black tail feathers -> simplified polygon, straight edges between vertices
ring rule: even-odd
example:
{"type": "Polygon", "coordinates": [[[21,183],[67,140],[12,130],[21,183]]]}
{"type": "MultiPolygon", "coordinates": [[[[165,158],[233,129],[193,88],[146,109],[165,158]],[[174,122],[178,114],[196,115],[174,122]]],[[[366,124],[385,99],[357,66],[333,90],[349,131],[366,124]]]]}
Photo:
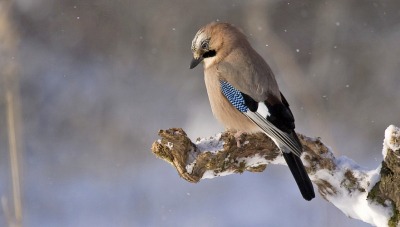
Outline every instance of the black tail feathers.
{"type": "Polygon", "coordinates": [[[293,176],[294,177],[297,184],[304,199],[308,201],[312,200],[315,196],[313,186],[310,179],[300,158],[292,153],[287,153],[283,152],[283,155],[293,176]]]}

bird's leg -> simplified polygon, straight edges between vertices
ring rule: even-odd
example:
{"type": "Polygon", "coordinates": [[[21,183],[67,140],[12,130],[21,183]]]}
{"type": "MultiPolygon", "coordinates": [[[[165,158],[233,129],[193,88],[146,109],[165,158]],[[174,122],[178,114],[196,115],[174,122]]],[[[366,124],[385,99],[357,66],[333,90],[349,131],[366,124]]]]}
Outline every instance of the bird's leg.
{"type": "Polygon", "coordinates": [[[237,143],[237,147],[240,148],[241,148],[241,144],[240,140],[243,138],[244,132],[243,132],[239,130],[240,131],[232,132],[232,133],[235,138],[235,139],[237,143]]]}

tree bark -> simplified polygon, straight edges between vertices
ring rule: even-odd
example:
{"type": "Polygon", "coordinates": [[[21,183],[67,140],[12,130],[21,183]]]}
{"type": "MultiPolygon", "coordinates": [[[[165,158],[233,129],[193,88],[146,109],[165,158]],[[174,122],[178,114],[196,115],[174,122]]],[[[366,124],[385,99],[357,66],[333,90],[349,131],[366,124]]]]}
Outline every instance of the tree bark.
{"type": "MultiPolygon", "coordinates": [[[[299,134],[297,134],[303,146],[304,150],[301,158],[312,182],[318,187],[318,191],[325,200],[332,203],[350,217],[362,220],[375,226],[397,226],[399,221],[400,195],[400,145],[400,129],[390,125],[385,133],[386,137],[384,141],[384,159],[381,165],[374,170],[365,169],[346,157],[335,158],[332,151],[317,138],[312,138],[299,134]],[[359,204],[353,208],[347,203],[353,203],[359,204]]],[[[242,134],[239,146],[235,138],[230,132],[225,132],[209,138],[199,138],[196,142],[192,142],[181,128],[174,128],[166,130],[161,130],[157,133],[162,139],[154,142],[152,146],[153,153],[158,157],[170,163],[177,170],[179,175],[187,181],[196,183],[205,178],[211,178],[245,171],[256,172],[263,172],[268,164],[286,164],[280,151],[269,137],[262,133],[252,134],[242,134]]]]}

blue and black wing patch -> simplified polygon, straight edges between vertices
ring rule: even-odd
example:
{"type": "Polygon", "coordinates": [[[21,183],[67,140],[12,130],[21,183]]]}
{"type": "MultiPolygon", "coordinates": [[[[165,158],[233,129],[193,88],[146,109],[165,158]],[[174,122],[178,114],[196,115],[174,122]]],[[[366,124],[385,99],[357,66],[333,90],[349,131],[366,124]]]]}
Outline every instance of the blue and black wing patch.
{"type": "Polygon", "coordinates": [[[244,98],[241,92],[235,88],[227,82],[220,80],[221,90],[222,92],[231,104],[236,107],[239,111],[243,113],[248,111],[249,108],[247,106],[244,98]]]}
{"type": "Polygon", "coordinates": [[[243,93],[236,89],[231,85],[227,82],[220,80],[221,90],[222,92],[232,105],[234,105],[238,110],[242,112],[246,112],[249,110],[253,112],[256,112],[258,108],[258,103],[249,96],[243,93]]]}

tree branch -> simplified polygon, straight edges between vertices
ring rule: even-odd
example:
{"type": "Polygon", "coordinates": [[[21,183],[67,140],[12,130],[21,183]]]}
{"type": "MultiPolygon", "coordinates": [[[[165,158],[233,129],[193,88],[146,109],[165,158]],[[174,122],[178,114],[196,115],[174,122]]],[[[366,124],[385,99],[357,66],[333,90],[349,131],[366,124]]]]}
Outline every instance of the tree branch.
{"type": "MultiPolygon", "coordinates": [[[[312,138],[298,134],[300,140],[304,148],[302,160],[313,183],[318,187],[318,191],[325,200],[332,203],[350,217],[358,219],[376,226],[395,226],[399,223],[400,193],[400,129],[390,125],[386,130],[383,151],[384,162],[374,170],[367,169],[358,165],[352,160],[345,157],[335,158],[332,151],[317,138],[312,138]]],[[[158,157],[168,162],[177,169],[180,176],[189,182],[196,183],[202,179],[228,175],[245,171],[256,172],[263,172],[268,164],[279,164],[286,165],[281,153],[271,139],[263,133],[253,134],[243,134],[240,139],[241,145],[238,149],[236,140],[233,135],[228,132],[224,132],[209,138],[198,138],[194,144],[179,127],[166,130],[161,130],[157,133],[162,139],[154,142],[152,146],[153,153],[158,157]]]]}

